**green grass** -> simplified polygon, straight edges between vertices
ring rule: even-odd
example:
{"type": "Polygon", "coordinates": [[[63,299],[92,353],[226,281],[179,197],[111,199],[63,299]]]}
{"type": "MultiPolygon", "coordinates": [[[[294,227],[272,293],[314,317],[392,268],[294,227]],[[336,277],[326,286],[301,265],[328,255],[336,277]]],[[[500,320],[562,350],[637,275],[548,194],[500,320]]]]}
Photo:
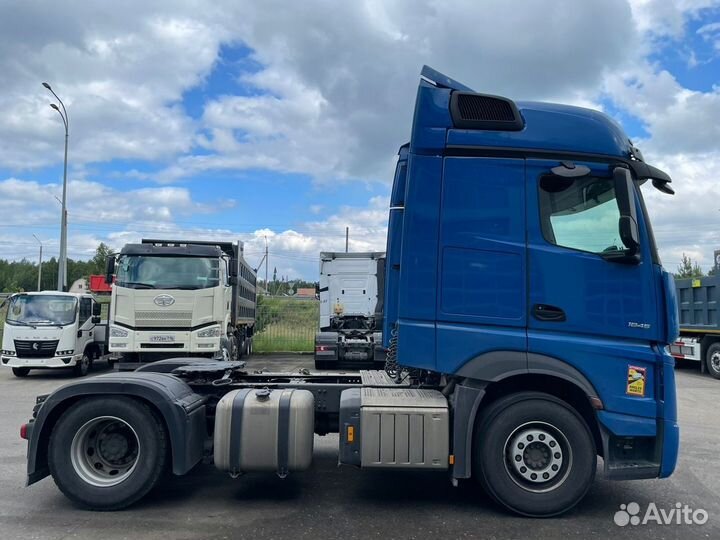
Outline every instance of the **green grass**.
{"type": "Polygon", "coordinates": [[[253,343],[253,350],[257,353],[292,352],[314,352],[314,337],[318,327],[319,315],[319,305],[316,301],[285,298],[258,297],[257,318],[253,343]]]}
{"type": "Polygon", "coordinates": [[[314,348],[314,328],[312,333],[306,332],[298,332],[297,328],[286,323],[275,323],[266,326],[264,330],[255,334],[253,338],[253,352],[258,353],[295,352],[313,352],[314,348]]]}

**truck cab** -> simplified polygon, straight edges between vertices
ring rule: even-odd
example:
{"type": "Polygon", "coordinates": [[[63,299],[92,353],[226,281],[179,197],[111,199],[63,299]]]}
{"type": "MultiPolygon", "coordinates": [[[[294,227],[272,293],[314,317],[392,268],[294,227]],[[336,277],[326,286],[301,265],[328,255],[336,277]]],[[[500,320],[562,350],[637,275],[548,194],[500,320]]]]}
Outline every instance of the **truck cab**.
{"type": "Polygon", "coordinates": [[[321,252],[319,289],[320,311],[320,329],[315,338],[315,365],[317,369],[362,368],[383,367],[385,359],[385,352],[382,346],[382,329],[385,259],[385,252],[357,252],[353,253],[321,252]]]}
{"type": "Polygon", "coordinates": [[[238,243],[154,240],[144,240],[139,244],[127,244],[117,257],[110,257],[106,281],[112,285],[109,331],[109,351],[119,357],[119,369],[133,369],[144,363],[174,356],[235,359],[248,350],[255,318],[255,274],[242,257],[242,245],[238,243]]]}
{"type": "Polygon", "coordinates": [[[14,374],[19,377],[27,376],[31,369],[60,368],[72,368],[79,377],[85,375],[94,360],[105,352],[105,326],[100,324],[101,307],[91,295],[50,291],[13,294],[8,300],[7,315],[3,332],[1,365],[12,368],[14,374]]]}

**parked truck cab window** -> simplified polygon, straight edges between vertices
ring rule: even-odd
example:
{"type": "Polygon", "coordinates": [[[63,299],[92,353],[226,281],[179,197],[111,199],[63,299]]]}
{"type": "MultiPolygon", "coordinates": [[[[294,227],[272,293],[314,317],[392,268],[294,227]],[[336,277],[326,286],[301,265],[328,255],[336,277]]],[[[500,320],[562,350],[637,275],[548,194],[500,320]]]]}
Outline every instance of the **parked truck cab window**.
{"type": "Polygon", "coordinates": [[[75,320],[77,300],[71,297],[48,295],[21,295],[14,296],[10,303],[6,320],[8,324],[34,326],[66,325],[72,324],[75,320]]]}
{"type": "Polygon", "coordinates": [[[92,316],[92,302],[90,298],[83,298],[80,300],[79,315],[79,326],[84,325],[87,320],[92,316]]]}
{"type": "Polygon", "coordinates": [[[120,259],[116,282],[117,286],[132,288],[165,289],[199,289],[217,287],[220,283],[219,260],[203,257],[141,256],[124,256],[120,259]]]}
{"type": "Polygon", "coordinates": [[[624,248],[618,226],[620,215],[612,179],[595,177],[567,178],[555,176],[545,176],[540,179],[539,192],[540,216],[543,235],[547,241],[555,245],[581,251],[599,254],[613,252],[622,252],[624,248]]]}

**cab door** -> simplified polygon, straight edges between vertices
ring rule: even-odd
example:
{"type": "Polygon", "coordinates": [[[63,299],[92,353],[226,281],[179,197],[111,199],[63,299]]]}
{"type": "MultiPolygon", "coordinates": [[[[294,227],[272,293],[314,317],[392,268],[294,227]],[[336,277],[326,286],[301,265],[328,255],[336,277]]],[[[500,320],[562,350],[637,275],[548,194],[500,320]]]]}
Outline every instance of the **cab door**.
{"type": "Polygon", "coordinates": [[[95,326],[92,321],[92,310],[93,300],[90,298],[82,297],[79,303],[78,326],[78,337],[77,341],[76,354],[83,352],[88,343],[94,341],[94,328],[95,326]]]}
{"type": "Polygon", "coordinates": [[[582,373],[592,375],[597,384],[612,386],[614,396],[623,395],[629,364],[650,365],[655,361],[651,345],[663,331],[659,318],[652,258],[645,221],[636,191],[638,187],[632,186],[632,202],[636,210],[640,243],[639,260],[619,262],[624,248],[619,227],[620,212],[613,181],[613,164],[575,163],[569,166],[577,171],[570,172],[563,163],[546,160],[528,160],[526,168],[528,237],[528,367],[542,369],[542,356],[557,358],[575,367],[582,373]]]}

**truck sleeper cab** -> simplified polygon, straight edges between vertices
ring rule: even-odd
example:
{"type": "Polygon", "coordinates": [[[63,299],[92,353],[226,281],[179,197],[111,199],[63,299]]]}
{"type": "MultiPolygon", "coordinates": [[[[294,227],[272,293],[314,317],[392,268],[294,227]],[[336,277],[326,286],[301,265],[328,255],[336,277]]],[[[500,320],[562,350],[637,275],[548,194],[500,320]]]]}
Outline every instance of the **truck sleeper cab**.
{"type": "Polygon", "coordinates": [[[173,375],[161,374],[170,364],[151,364],[132,374],[102,376],[40,397],[32,421],[22,429],[29,441],[28,478],[31,483],[50,473],[66,495],[86,508],[121,509],[142,497],[157,481],[160,469],[170,463],[176,475],[185,473],[214,442],[215,465],[236,477],[246,471],[273,471],[281,476],[310,466],[311,442],[308,433],[339,433],[339,463],[366,468],[405,468],[446,471],[453,484],[472,477],[501,505],[524,516],[553,516],[569,510],[582,499],[594,479],[598,455],[603,457],[606,475],[613,480],[668,477],[677,463],[678,439],[673,361],[664,348],[677,337],[676,303],[671,280],[660,264],[639,185],[645,182],[670,193],[669,176],[645,163],[619,127],[600,112],[557,105],[520,102],[479,94],[426,66],[419,86],[410,141],[400,151],[390,205],[383,337],[388,351],[385,370],[353,373],[252,373],[233,362],[173,366],[173,375]],[[120,424],[104,427],[126,438],[119,465],[71,449],[93,446],[83,427],[98,421],[112,408],[120,424]],[[261,413],[269,420],[254,438],[248,431],[248,415],[261,413]],[[142,429],[149,456],[139,458],[136,434],[142,429]]]}

